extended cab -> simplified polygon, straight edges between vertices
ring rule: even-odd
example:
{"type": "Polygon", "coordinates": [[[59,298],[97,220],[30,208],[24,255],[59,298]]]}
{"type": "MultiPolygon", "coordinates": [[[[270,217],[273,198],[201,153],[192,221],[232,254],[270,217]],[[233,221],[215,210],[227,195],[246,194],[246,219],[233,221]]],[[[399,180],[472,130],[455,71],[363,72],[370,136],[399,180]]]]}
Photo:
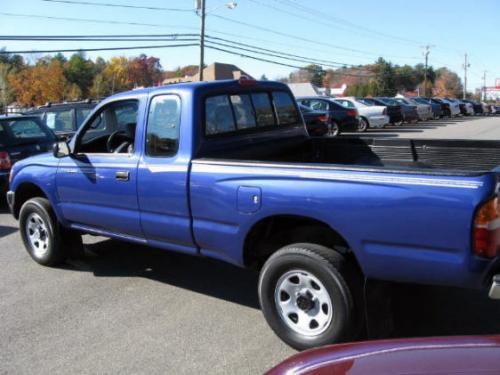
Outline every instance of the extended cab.
{"type": "Polygon", "coordinates": [[[294,348],[307,348],[349,338],[357,331],[355,324],[363,309],[362,297],[363,281],[370,279],[488,289],[492,298],[500,298],[500,226],[498,192],[500,169],[499,141],[392,140],[344,138],[309,138],[291,92],[283,83],[242,80],[180,84],[117,94],[100,103],[68,144],[60,142],[53,152],[17,162],[12,170],[8,200],[13,215],[19,219],[21,237],[30,256],[41,265],[54,265],[81,249],[81,233],[106,236],[174,251],[216,258],[243,267],[254,267],[260,270],[258,289],[263,314],[274,331],[294,348]]]}

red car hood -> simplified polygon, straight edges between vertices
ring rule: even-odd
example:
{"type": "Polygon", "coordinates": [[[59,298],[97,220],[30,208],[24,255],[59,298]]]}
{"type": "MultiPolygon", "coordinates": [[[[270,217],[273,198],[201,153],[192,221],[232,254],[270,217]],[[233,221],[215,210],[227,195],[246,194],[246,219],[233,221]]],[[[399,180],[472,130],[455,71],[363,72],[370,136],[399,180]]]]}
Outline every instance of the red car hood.
{"type": "Polygon", "coordinates": [[[421,374],[432,375],[470,374],[485,375],[500,374],[500,336],[471,336],[469,337],[446,337],[388,340],[333,345],[298,353],[270,370],[267,375],[285,375],[299,374],[332,375],[413,375],[421,374]]]}

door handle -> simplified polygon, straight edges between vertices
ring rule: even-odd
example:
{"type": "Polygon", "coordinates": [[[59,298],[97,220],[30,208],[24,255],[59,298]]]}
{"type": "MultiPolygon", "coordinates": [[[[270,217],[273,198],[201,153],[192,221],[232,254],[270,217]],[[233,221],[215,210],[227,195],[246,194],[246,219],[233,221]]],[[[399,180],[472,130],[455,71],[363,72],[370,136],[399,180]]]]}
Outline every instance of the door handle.
{"type": "Polygon", "coordinates": [[[117,171],[115,174],[115,176],[116,180],[121,181],[127,181],[129,180],[130,172],[128,171],[117,171]]]}

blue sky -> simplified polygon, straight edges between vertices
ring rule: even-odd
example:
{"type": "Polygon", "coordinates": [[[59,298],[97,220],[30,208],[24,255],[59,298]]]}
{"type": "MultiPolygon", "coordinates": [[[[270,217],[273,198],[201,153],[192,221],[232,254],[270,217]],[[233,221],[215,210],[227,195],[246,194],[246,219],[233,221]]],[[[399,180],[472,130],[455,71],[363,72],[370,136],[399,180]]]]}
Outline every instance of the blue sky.
{"type": "MultiPolygon", "coordinates": [[[[487,85],[493,86],[496,78],[500,78],[500,31],[499,26],[500,0],[481,0],[473,2],[464,0],[373,1],[367,0],[349,1],[325,0],[240,0],[233,11],[223,6],[228,0],[207,0],[207,10],[213,10],[207,18],[207,34],[259,46],[267,49],[320,59],[352,64],[371,63],[379,56],[398,64],[415,64],[423,61],[423,45],[431,44],[430,64],[436,67],[446,66],[463,76],[464,53],[468,52],[470,61],[469,90],[482,86],[482,71],[487,70],[487,85]],[[300,6],[315,10],[313,12],[303,11],[300,6]],[[230,19],[220,19],[217,15],[230,19]]],[[[46,2],[41,0],[2,0],[0,10],[0,35],[128,34],[195,33],[199,26],[199,18],[192,12],[128,9],[46,2]],[[44,19],[19,15],[31,15],[87,19],[101,22],[71,20],[44,19]],[[118,22],[146,23],[151,25],[123,25],[118,22]]],[[[164,69],[172,69],[178,66],[198,63],[198,47],[189,47],[180,49],[161,49],[87,53],[92,59],[99,55],[108,58],[114,55],[134,56],[142,52],[160,57],[164,69]]],[[[264,72],[270,79],[288,75],[292,68],[256,61],[207,49],[206,64],[216,61],[232,63],[258,78],[264,72]]],[[[13,50],[72,48],[88,48],[117,45],[137,45],[139,42],[38,42],[0,42],[0,46],[13,50]]],[[[193,9],[193,0],[150,0],[144,1],[120,0],[86,0],[90,2],[193,9]]],[[[292,64],[300,63],[285,61],[292,64]]]]}

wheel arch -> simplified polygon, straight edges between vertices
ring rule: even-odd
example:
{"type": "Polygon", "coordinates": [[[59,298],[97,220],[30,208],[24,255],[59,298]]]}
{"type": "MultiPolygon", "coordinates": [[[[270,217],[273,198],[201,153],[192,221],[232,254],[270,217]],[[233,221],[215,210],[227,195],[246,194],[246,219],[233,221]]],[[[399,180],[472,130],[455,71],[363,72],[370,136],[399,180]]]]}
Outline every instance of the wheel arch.
{"type": "Polygon", "coordinates": [[[314,218],[298,215],[289,215],[284,214],[269,216],[261,219],[254,224],[247,233],[243,245],[243,262],[244,266],[259,269],[271,255],[284,246],[295,243],[311,243],[327,247],[351,258],[359,265],[355,255],[345,237],[338,231],[325,222],[314,218]]]}
{"type": "Polygon", "coordinates": [[[23,182],[18,185],[15,191],[15,198],[13,210],[13,214],[16,219],[20,218],[19,217],[20,210],[23,204],[28,200],[32,198],[39,197],[47,198],[50,202],[49,196],[40,186],[34,183],[30,182],[23,182]]]}

